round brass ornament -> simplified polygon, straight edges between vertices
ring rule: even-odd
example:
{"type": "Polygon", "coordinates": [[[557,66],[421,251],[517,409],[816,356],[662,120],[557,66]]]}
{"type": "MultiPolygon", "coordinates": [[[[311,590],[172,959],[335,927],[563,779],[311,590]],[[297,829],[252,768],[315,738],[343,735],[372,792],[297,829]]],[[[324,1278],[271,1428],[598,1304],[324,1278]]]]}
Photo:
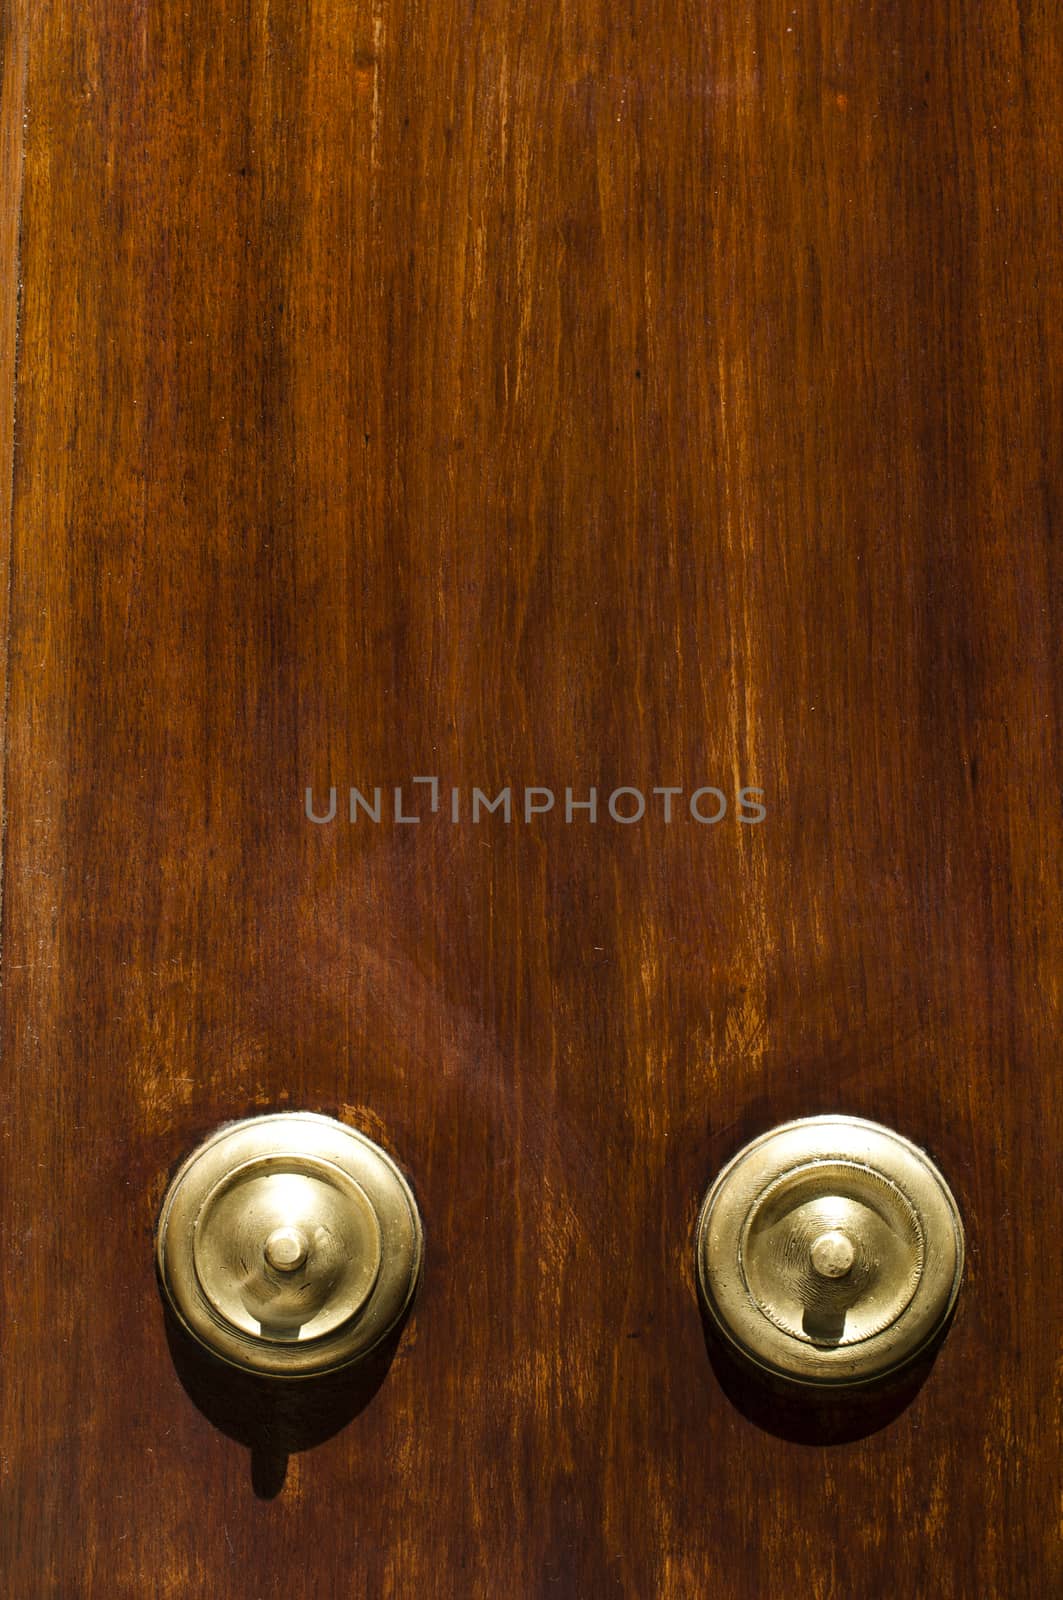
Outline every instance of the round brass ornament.
{"type": "Polygon", "coordinates": [[[424,1248],[421,1221],[410,1187],[391,1158],[366,1136],[333,1119],[310,1113],[282,1113],[253,1118],[220,1128],[183,1163],[168,1189],[158,1224],[156,1255],[162,1289],[177,1318],[195,1339],[223,1361],[256,1373],[295,1378],[326,1373],[364,1356],[395,1327],[413,1295],[424,1248]]]}
{"type": "Polygon", "coordinates": [[[785,1380],[814,1385],[852,1385],[873,1382],[914,1359],[944,1325],[956,1300],[964,1264],[964,1235],[957,1205],[943,1177],[925,1153],[901,1135],[864,1119],[823,1115],[781,1125],[750,1143],[722,1170],[705,1197],[697,1227],[696,1268],[703,1301],[720,1332],[748,1360],[785,1380]]]}

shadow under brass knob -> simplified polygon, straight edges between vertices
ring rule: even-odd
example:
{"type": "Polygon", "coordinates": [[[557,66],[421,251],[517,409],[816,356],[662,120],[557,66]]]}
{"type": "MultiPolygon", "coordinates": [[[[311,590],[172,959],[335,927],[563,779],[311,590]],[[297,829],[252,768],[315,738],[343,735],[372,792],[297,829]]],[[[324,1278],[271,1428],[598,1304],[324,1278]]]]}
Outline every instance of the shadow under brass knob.
{"type": "Polygon", "coordinates": [[[747,1145],[720,1173],[704,1200],[697,1229],[696,1266],[702,1297],[717,1328],[744,1357],[770,1372],[801,1384],[860,1385],[882,1377],[916,1357],[943,1327],[956,1300],[964,1263],[964,1235],[957,1205],[943,1177],[923,1151],[897,1133],[864,1119],[825,1115],[784,1124],[747,1145]]]}
{"type": "Polygon", "coordinates": [[[392,1159],[366,1136],[330,1118],[309,1113],[281,1113],[223,1126],[185,1161],[169,1187],[160,1215],[156,1253],[161,1286],[177,1318],[196,1340],[221,1359],[249,1371],[284,1377],[303,1377],[332,1371],[364,1356],[396,1326],[414,1293],[422,1256],[422,1226],[412,1191],[392,1159]]]}

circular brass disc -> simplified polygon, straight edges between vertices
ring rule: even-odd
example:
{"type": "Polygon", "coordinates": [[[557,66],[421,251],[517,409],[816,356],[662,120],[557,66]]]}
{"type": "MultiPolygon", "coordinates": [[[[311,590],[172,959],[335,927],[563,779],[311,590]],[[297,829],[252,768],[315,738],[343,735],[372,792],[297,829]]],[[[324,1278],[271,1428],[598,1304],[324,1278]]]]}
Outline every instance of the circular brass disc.
{"type": "Polygon", "coordinates": [[[789,1380],[810,1384],[857,1384],[872,1381],[908,1362],[924,1348],[947,1319],[958,1292],[964,1261],[963,1230],[956,1204],[941,1173],[921,1150],[901,1135],[862,1119],[826,1115],[785,1124],[754,1140],[723,1169],[706,1196],[697,1227],[697,1275],[705,1303],[719,1330],[749,1360],[789,1380]]]}
{"type": "Polygon", "coordinates": [[[358,1311],[374,1286],[380,1265],[380,1233],[374,1209],[364,1192],[338,1165],[269,1156],[242,1166],[220,1180],[205,1201],[193,1237],[194,1266],[200,1286],[216,1311],[232,1325],[256,1336],[266,1329],[272,1338],[308,1340],[333,1331],[358,1311]],[[280,1233],[291,1236],[290,1263],[278,1253],[280,1233]]]}
{"type": "Polygon", "coordinates": [[[332,1119],[308,1113],[284,1113],[255,1118],[223,1127],[189,1157],[173,1180],[163,1205],[157,1236],[157,1262],[163,1290],[178,1319],[197,1340],[222,1359],[249,1371],[298,1378],[329,1371],[362,1357],[396,1325],[415,1289],[422,1253],[421,1220],[409,1186],[390,1157],[364,1135],[332,1119]]]}

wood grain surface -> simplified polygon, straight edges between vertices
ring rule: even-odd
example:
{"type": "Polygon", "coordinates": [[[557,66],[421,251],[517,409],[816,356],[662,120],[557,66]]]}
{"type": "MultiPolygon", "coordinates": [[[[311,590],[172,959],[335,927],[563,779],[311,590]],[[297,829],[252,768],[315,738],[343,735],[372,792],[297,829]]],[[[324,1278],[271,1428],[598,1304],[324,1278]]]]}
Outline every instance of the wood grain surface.
{"type": "Polygon", "coordinates": [[[1047,2],[597,0],[270,0],[5,0],[0,135],[0,499],[12,536],[3,615],[7,681],[0,1122],[0,1559],[10,1597],[685,1600],[1042,1597],[1063,1582],[1058,1539],[1060,948],[1060,24],[1047,2]],[[956,1323],[924,1382],[882,1410],[796,1411],[717,1370],[694,1293],[693,1224],[704,1188],[726,1157],[776,1121],[832,1109],[882,1120],[928,1147],[956,1190],[969,1231],[969,1271],[956,1323]],[[381,1139],[411,1176],[427,1223],[424,1285],[389,1367],[338,1395],[264,1397],[202,1382],[167,1337],[151,1261],[155,1215],[173,1166],[220,1121],[278,1106],[333,1112],[381,1139]],[[449,787],[763,787],[765,823],[598,819],[346,821],[344,795],[434,773],[449,787]],[[342,795],[333,825],[306,820],[305,786],[342,795]]]}

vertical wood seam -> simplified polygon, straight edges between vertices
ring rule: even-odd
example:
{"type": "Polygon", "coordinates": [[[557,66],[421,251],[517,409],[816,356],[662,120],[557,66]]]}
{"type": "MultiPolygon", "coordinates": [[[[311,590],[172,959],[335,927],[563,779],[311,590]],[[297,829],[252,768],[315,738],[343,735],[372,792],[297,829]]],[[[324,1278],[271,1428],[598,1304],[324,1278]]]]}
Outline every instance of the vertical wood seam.
{"type": "Polygon", "coordinates": [[[20,349],[21,278],[20,274],[25,137],[25,98],[28,52],[25,22],[21,6],[14,0],[0,8],[0,248],[0,483],[3,487],[0,496],[0,986],[3,974],[3,919],[6,859],[9,684],[17,381],[20,349]]]}

